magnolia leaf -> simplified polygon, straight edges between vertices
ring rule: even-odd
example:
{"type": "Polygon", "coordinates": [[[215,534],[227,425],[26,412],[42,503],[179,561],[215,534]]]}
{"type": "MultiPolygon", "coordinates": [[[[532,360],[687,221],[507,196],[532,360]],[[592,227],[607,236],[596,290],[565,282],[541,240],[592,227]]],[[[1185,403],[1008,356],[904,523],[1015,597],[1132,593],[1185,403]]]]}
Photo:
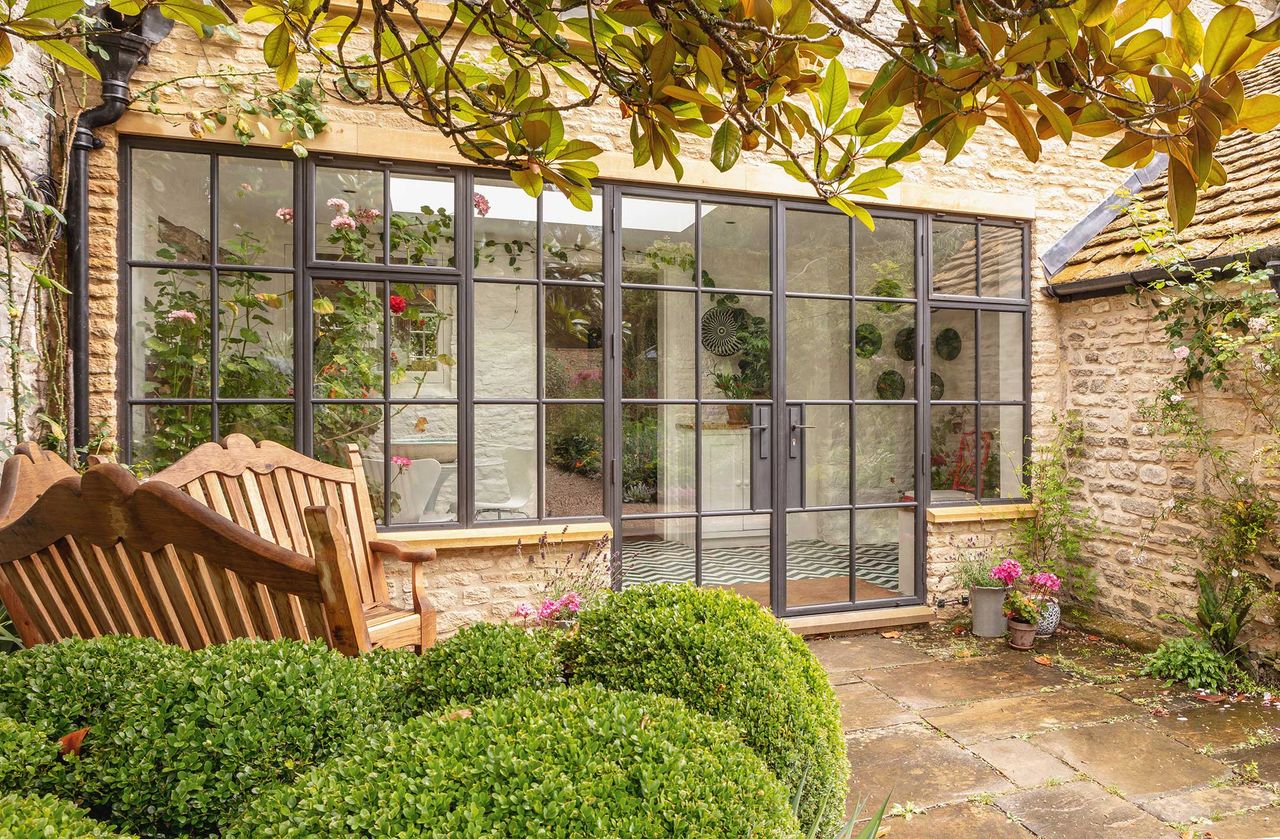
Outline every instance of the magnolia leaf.
{"type": "Polygon", "coordinates": [[[843,113],[848,104],[849,90],[847,75],[843,66],[838,60],[829,63],[816,93],[816,103],[818,107],[818,116],[826,127],[834,125],[843,113]]]}
{"type": "Polygon", "coordinates": [[[287,26],[282,23],[272,29],[267,35],[263,43],[263,52],[264,60],[270,68],[278,68],[288,59],[293,48],[287,26]]]}
{"type": "Polygon", "coordinates": [[[581,96],[586,97],[590,95],[591,91],[590,87],[583,81],[565,69],[559,66],[553,66],[553,68],[563,83],[568,87],[581,96]]]}
{"type": "Polygon", "coordinates": [[[1071,121],[1061,106],[1040,90],[1036,85],[1024,82],[1019,84],[1019,89],[1027,95],[1032,100],[1044,121],[1052,128],[1053,133],[1060,137],[1064,142],[1071,142],[1073,131],[1071,121]]]}
{"type": "Polygon", "coordinates": [[[328,315],[333,314],[336,310],[334,303],[331,299],[324,297],[318,297],[313,300],[313,312],[318,315],[328,315]]]}
{"type": "Polygon", "coordinates": [[[1280,95],[1272,94],[1258,94],[1245,100],[1239,114],[1237,125],[1255,133],[1264,133],[1280,125],[1280,95]]]}
{"type": "Polygon", "coordinates": [[[529,195],[536,198],[541,195],[544,187],[544,182],[542,176],[537,172],[526,169],[512,171],[511,176],[512,181],[522,188],[529,195]]]}
{"type": "Polygon", "coordinates": [[[861,194],[870,194],[883,198],[884,196],[883,190],[899,183],[904,175],[898,170],[886,166],[866,170],[857,176],[848,186],[849,191],[861,194]]]}
{"type": "Polygon", "coordinates": [[[1118,168],[1131,166],[1151,152],[1153,141],[1138,134],[1129,132],[1109,150],[1101,159],[1103,163],[1118,168]]]}
{"type": "Polygon", "coordinates": [[[1190,9],[1185,9],[1172,17],[1172,34],[1182,50],[1185,62],[1189,67],[1197,63],[1203,53],[1205,34],[1203,26],[1198,17],[1190,9]]]}
{"type": "Polygon", "coordinates": [[[86,9],[82,0],[31,0],[23,10],[22,18],[45,18],[60,22],[64,21],[72,15],[86,9]]]}
{"type": "Polygon", "coordinates": [[[42,40],[30,42],[66,66],[78,70],[95,79],[101,79],[100,74],[96,66],[89,58],[64,41],[56,40],[42,40]]]}
{"type": "Polygon", "coordinates": [[[1065,52],[1066,42],[1058,28],[1048,23],[1035,27],[1012,46],[1007,49],[1004,55],[1004,62],[1011,64],[1026,63],[1037,64],[1054,60],[1065,52]]]}
{"type": "Polygon", "coordinates": [[[259,22],[268,22],[274,24],[278,24],[284,20],[284,14],[279,9],[263,5],[254,5],[243,14],[243,23],[248,24],[259,22]]]}
{"type": "Polygon", "coordinates": [[[711,162],[721,172],[727,171],[735,165],[740,156],[742,148],[742,136],[739,126],[732,119],[726,119],[718,127],[712,140],[711,151],[711,162]]]}
{"type": "Polygon", "coordinates": [[[1075,5],[1077,15],[1081,24],[1087,26],[1098,26],[1110,19],[1117,5],[1117,0],[1082,0],[1075,5]]]}
{"type": "Polygon", "coordinates": [[[4,68],[10,64],[14,57],[14,52],[11,40],[7,32],[0,31],[0,68],[4,68]]]}
{"type": "Polygon", "coordinates": [[[1004,107],[1005,112],[1004,116],[996,116],[996,120],[1013,136],[1029,161],[1034,162],[1038,161],[1041,151],[1041,145],[1039,139],[1024,110],[1012,97],[1002,93],[999,98],[1004,107]]]}
{"type": "Polygon", "coordinates": [[[1168,177],[1169,185],[1167,203],[1169,217],[1173,222],[1175,230],[1180,231],[1187,227],[1194,215],[1197,200],[1196,181],[1195,176],[1183,161],[1171,154],[1169,158],[1168,177]]]}
{"type": "Polygon", "coordinates": [[[275,68],[277,84],[281,90],[289,90],[297,83],[299,76],[299,69],[296,58],[296,54],[291,45],[286,60],[275,68]]]}
{"type": "Polygon", "coordinates": [[[1280,11],[1276,11],[1270,17],[1249,34],[1250,38],[1261,41],[1276,41],[1280,40],[1280,11]]]}
{"type": "Polygon", "coordinates": [[[1205,32],[1202,64],[1207,76],[1214,77],[1229,72],[1250,47],[1249,33],[1255,29],[1255,19],[1252,11],[1240,5],[1233,5],[1221,9],[1214,15],[1205,32]]]}
{"type": "Polygon", "coordinates": [[[539,148],[546,144],[551,136],[551,125],[547,121],[540,119],[527,119],[520,126],[527,146],[531,148],[539,148]]]}
{"type": "Polygon", "coordinates": [[[866,209],[844,197],[835,194],[827,199],[829,204],[863,223],[866,228],[873,231],[875,227],[874,219],[866,209]]]}

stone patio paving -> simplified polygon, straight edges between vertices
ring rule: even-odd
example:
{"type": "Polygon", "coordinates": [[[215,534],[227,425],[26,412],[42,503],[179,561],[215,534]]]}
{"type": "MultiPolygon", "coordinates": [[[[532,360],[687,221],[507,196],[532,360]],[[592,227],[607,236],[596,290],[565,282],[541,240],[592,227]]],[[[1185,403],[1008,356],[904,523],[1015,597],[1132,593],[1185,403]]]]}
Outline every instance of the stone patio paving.
{"type": "Polygon", "coordinates": [[[811,640],[810,645],[827,670],[840,702],[851,765],[850,803],[865,798],[876,806],[889,795],[893,816],[887,822],[891,839],[947,839],[965,837],[1068,839],[1169,837],[1173,839],[1256,839],[1280,836],[1280,711],[1249,697],[1213,703],[1139,676],[1140,657],[1125,648],[1065,628],[1030,654],[1010,650],[1002,642],[972,639],[962,619],[959,632],[947,623],[882,634],[840,635],[811,640]]]}

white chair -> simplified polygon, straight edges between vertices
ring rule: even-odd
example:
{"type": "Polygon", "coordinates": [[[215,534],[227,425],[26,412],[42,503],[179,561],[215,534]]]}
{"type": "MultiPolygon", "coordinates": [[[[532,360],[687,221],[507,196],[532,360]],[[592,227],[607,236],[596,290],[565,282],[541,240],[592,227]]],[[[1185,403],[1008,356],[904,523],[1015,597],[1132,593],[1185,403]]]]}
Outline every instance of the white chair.
{"type": "Polygon", "coordinates": [[[507,497],[503,499],[476,499],[476,512],[477,516],[483,513],[496,513],[498,518],[502,519],[505,513],[527,518],[529,514],[525,509],[535,494],[535,450],[525,447],[507,446],[504,451],[504,463],[507,487],[507,497]]]}
{"type": "MultiPolygon", "coordinates": [[[[389,516],[389,524],[400,524],[452,520],[452,515],[448,513],[439,513],[434,510],[434,503],[442,481],[442,466],[438,460],[429,458],[413,459],[408,468],[392,464],[391,491],[398,506],[389,516]]],[[[367,456],[363,458],[368,478],[373,485],[381,487],[384,474],[384,461],[378,457],[367,456]]]]}

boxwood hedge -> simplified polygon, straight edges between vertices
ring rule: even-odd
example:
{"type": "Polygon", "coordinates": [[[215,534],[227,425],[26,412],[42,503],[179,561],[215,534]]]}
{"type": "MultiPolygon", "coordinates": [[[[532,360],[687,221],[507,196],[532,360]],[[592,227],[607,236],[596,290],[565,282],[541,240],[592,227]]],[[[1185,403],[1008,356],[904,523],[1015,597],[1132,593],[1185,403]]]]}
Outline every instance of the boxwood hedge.
{"type": "Polygon", "coordinates": [[[123,836],[112,831],[106,826],[90,819],[75,805],[50,795],[32,796],[9,794],[0,797],[0,835],[9,839],[107,839],[123,836]]]}
{"type": "Polygon", "coordinates": [[[799,830],[782,785],[731,728],[690,710],[670,698],[584,686],[546,691],[525,690],[469,709],[420,717],[309,772],[291,786],[275,788],[248,805],[241,821],[225,834],[230,837],[397,836],[575,836],[654,837],[662,836],[797,837],[799,830]]]}
{"type": "Polygon", "coordinates": [[[793,793],[800,791],[799,814],[802,826],[817,825],[819,835],[833,835],[843,817],[849,771],[838,706],[824,670],[801,639],[754,602],[724,590],[697,588],[693,586],[647,585],[629,588],[581,614],[579,631],[567,637],[561,648],[571,683],[595,682],[609,688],[655,692],[680,699],[691,708],[736,725],[743,738],[793,793]]]}
{"type": "Polygon", "coordinates": [[[53,792],[61,788],[63,769],[59,745],[48,737],[41,729],[0,716],[0,792],[23,792],[44,791],[53,792]]]}

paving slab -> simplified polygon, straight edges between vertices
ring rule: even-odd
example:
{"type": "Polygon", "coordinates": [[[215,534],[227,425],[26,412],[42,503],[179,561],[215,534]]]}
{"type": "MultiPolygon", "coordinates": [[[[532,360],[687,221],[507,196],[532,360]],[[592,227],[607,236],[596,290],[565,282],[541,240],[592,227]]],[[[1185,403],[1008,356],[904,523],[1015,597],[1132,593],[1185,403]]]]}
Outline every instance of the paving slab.
{"type": "Polygon", "coordinates": [[[1199,836],[1216,839],[1273,839],[1280,836],[1280,808],[1269,808],[1226,818],[1215,822],[1211,825],[1199,827],[1199,836]]]}
{"type": "Polygon", "coordinates": [[[1179,740],[1197,749],[1223,750],[1248,745],[1255,745],[1280,738],[1280,710],[1251,700],[1246,700],[1239,703],[1199,703],[1179,714],[1173,714],[1160,720],[1162,727],[1179,740]]]}
{"type": "Polygon", "coordinates": [[[841,709],[841,716],[845,732],[879,728],[917,721],[918,717],[870,684],[860,682],[835,686],[835,693],[841,709]]]}
{"type": "Polygon", "coordinates": [[[1251,785],[1227,785],[1177,793],[1139,803],[1140,807],[1165,822],[1190,823],[1220,818],[1226,815],[1262,808],[1277,803],[1276,795],[1263,787],[1251,785]]]}
{"type": "Polygon", "coordinates": [[[1017,786],[1023,788],[1037,787],[1052,781],[1069,781],[1075,777],[1076,771],[1061,760],[1028,741],[1016,738],[979,742],[969,747],[972,751],[1007,777],[1017,786]]]}
{"type": "Polygon", "coordinates": [[[889,795],[894,803],[909,803],[924,808],[963,801],[981,792],[998,793],[1013,789],[1013,785],[984,762],[931,729],[921,725],[907,725],[854,735],[849,739],[848,754],[852,769],[850,788],[851,801],[865,798],[873,802],[881,802],[889,795]]]}
{"type": "Polygon", "coordinates": [[[1106,787],[1116,788],[1129,799],[1152,797],[1173,791],[1209,785],[1212,781],[1228,776],[1232,770],[1223,763],[1203,755],[1166,735],[1145,721],[1124,721],[1078,729],[1064,729],[1032,738],[1034,744],[1057,756],[1106,787]]]}
{"type": "Polygon", "coordinates": [[[1123,837],[1127,839],[1175,839],[1177,835],[1173,830],[1133,804],[1109,793],[1092,781],[1079,781],[1068,784],[1018,792],[996,798],[996,805],[1017,819],[1041,839],[1083,839],[1087,837],[1123,837]]]}
{"type": "Polygon", "coordinates": [[[1113,718],[1146,713],[1143,709],[1124,699],[1095,686],[1087,685],[1024,697],[1004,697],[954,707],[930,710],[921,713],[923,718],[960,742],[966,744],[1013,735],[1068,726],[1102,722],[1113,718]]]}
{"type": "Polygon", "coordinates": [[[851,676],[868,669],[926,663],[934,661],[930,656],[899,640],[886,639],[874,634],[834,636],[809,642],[810,648],[829,674],[834,685],[849,682],[851,676]]]}
{"type": "Polygon", "coordinates": [[[1058,669],[1037,664],[1029,658],[1011,659],[992,656],[963,660],[936,662],[889,670],[865,671],[863,678],[907,706],[916,709],[928,709],[965,702],[978,701],[1000,697],[1030,694],[1061,686],[1070,680],[1069,675],[1058,669]]]}
{"type": "Polygon", "coordinates": [[[962,803],[935,808],[924,814],[914,815],[910,819],[896,818],[885,821],[890,828],[889,835],[894,839],[959,839],[963,837],[980,837],[984,839],[1034,839],[1032,834],[995,807],[971,803],[962,803]]]}
{"type": "Polygon", "coordinates": [[[1052,657],[1055,664],[1103,682],[1126,679],[1141,669],[1142,663],[1141,657],[1124,647],[1104,641],[1089,641],[1086,636],[1060,633],[1048,641],[1037,641],[1035,653],[1052,657]]]}
{"type": "Polygon", "coordinates": [[[1242,767],[1248,764],[1254,764],[1259,778],[1264,783],[1280,784],[1280,743],[1272,743],[1256,747],[1223,753],[1220,758],[1238,768],[1242,767]]]}

